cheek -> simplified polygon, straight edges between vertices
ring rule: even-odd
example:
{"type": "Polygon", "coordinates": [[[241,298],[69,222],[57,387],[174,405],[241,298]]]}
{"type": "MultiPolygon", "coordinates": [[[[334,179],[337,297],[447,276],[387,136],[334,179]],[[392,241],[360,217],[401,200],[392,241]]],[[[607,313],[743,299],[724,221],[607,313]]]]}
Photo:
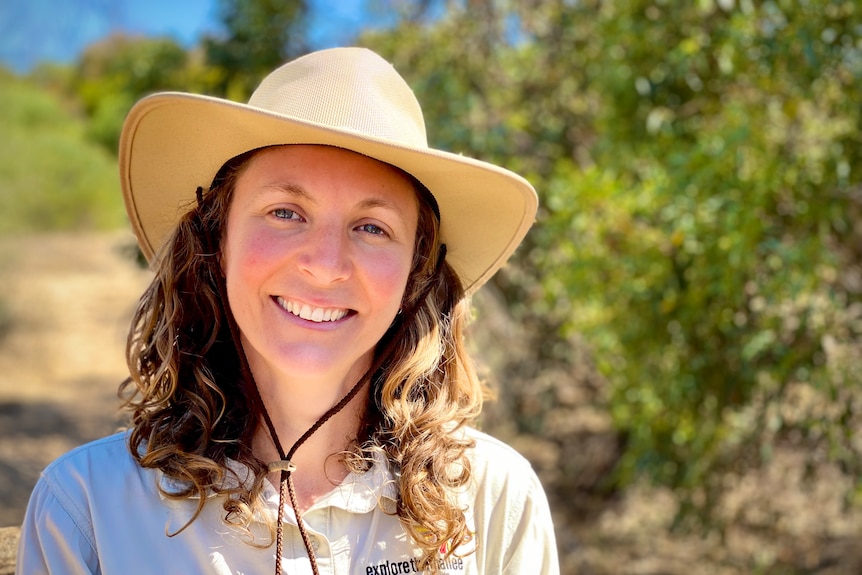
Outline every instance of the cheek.
{"type": "Polygon", "coordinates": [[[369,268],[371,280],[377,288],[375,292],[378,296],[380,303],[388,302],[389,306],[396,312],[401,306],[412,262],[412,253],[409,259],[402,254],[398,254],[388,258],[384,258],[369,268]]]}
{"type": "Polygon", "coordinates": [[[256,289],[266,276],[274,258],[275,251],[272,247],[272,242],[267,242],[258,235],[250,234],[236,234],[228,237],[226,242],[221,261],[222,269],[225,275],[228,292],[231,302],[257,291],[256,289]]]}

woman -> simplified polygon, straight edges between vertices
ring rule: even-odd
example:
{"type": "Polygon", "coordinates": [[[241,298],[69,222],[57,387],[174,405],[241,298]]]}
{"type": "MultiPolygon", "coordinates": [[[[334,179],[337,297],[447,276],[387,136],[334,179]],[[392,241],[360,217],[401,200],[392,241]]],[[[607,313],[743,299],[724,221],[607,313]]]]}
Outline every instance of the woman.
{"type": "Polygon", "coordinates": [[[526,233],[537,209],[535,192],[525,180],[501,168],[427,147],[421,110],[409,88],[389,64],[368,49],[343,48],[311,53],[270,73],[246,105],[192,94],[166,93],[143,98],[129,113],[121,139],[120,168],[126,206],[140,246],[156,273],[133,318],[127,351],[131,377],[123,385],[132,417],[129,431],[76,449],[47,467],[32,495],[22,531],[18,573],[256,573],[272,570],[276,573],[558,573],[553,530],[546,498],[529,464],[508,447],[469,427],[480,411],[484,393],[463,347],[462,332],[468,313],[468,297],[503,264],[526,233]]]}

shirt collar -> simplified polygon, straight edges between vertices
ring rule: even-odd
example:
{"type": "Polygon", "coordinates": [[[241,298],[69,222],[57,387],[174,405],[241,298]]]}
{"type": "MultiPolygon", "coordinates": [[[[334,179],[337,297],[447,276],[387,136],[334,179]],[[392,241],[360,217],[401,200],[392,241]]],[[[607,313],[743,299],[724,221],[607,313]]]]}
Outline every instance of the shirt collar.
{"type": "MultiPolygon", "coordinates": [[[[318,500],[309,510],[328,507],[337,507],[353,513],[368,513],[379,505],[386,510],[393,510],[398,497],[396,479],[384,454],[374,451],[371,457],[371,467],[365,472],[350,472],[342,483],[318,500]]],[[[251,469],[246,465],[234,460],[227,460],[226,466],[230,472],[226,473],[223,485],[228,488],[244,485],[250,486],[254,479],[251,469]]],[[[188,485],[184,482],[169,477],[157,469],[157,481],[160,488],[159,495],[162,500],[166,500],[165,493],[175,493],[184,490],[188,485]]],[[[265,482],[262,498],[273,507],[277,507],[279,496],[277,487],[272,486],[269,482],[265,482]]],[[[193,494],[189,499],[198,499],[199,495],[193,494]]]]}
{"type": "Polygon", "coordinates": [[[385,510],[393,512],[395,508],[394,504],[398,498],[398,490],[395,477],[386,458],[382,453],[374,452],[370,469],[364,472],[351,472],[342,483],[318,500],[309,510],[327,507],[337,507],[353,513],[368,513],[380,505],[385,510]]]}

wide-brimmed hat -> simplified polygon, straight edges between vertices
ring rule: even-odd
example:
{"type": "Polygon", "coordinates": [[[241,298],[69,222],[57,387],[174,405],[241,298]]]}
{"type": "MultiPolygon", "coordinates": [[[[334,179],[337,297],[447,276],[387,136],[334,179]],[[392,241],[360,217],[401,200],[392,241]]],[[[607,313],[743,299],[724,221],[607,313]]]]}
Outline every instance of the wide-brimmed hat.
{"type": "Polygon", "coordinates": [[[226,161],[246,151],[280,144],[319,144],[348,149],[392,165],[412,175],[430,190],[439,205],[442,241],[448,245],[447,259],[459,275],[466,292],[474,291],[505,263],[527,232],[534,219],[537,207],[536,191],[525,179],[496,165],[428,147],[422,111],[411,89],[390,64],[370,50],[359,48],[335,48],[311,53],[281,66],[264,79],[247,104],[194,94],[166,92],[144,97],[128,112],[120,139],[119,162],[122,189],[129,218],[143,254],[152,263],[182,215],[194,206],[196,188],[208,189],[217,171],[226,161]]]}

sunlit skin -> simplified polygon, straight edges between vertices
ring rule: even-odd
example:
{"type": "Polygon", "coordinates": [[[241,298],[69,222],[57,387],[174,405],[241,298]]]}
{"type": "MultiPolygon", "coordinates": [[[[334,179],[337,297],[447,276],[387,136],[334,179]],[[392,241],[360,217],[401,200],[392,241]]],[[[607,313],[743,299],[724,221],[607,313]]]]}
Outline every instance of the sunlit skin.
{"type": "MultiPolygon", "coordinates": [[[[374,347],[392,323],[401,305],[413,255],[418,216],[417,198],[411,182],[393,167],[352,152],[324,146],[284,146],[266,149],[255,156],[238,178],[229,213],[222,260],[230,306],[241,332],[242,344],[254,377],[285,450],[321,416],[352,388],[369,367],[374,347]]],[[[365,398],[361,393],[353,403],[314,435],[293,460],[299,466],[297,491],[310,502],[344,476],[339,462],[323,464],[328,455],[342,451],[356,432],[365,398]]],[[[266,433],[261,427],[255,442],[255,451],[265,460],[278,459],[266,433]]]]}

